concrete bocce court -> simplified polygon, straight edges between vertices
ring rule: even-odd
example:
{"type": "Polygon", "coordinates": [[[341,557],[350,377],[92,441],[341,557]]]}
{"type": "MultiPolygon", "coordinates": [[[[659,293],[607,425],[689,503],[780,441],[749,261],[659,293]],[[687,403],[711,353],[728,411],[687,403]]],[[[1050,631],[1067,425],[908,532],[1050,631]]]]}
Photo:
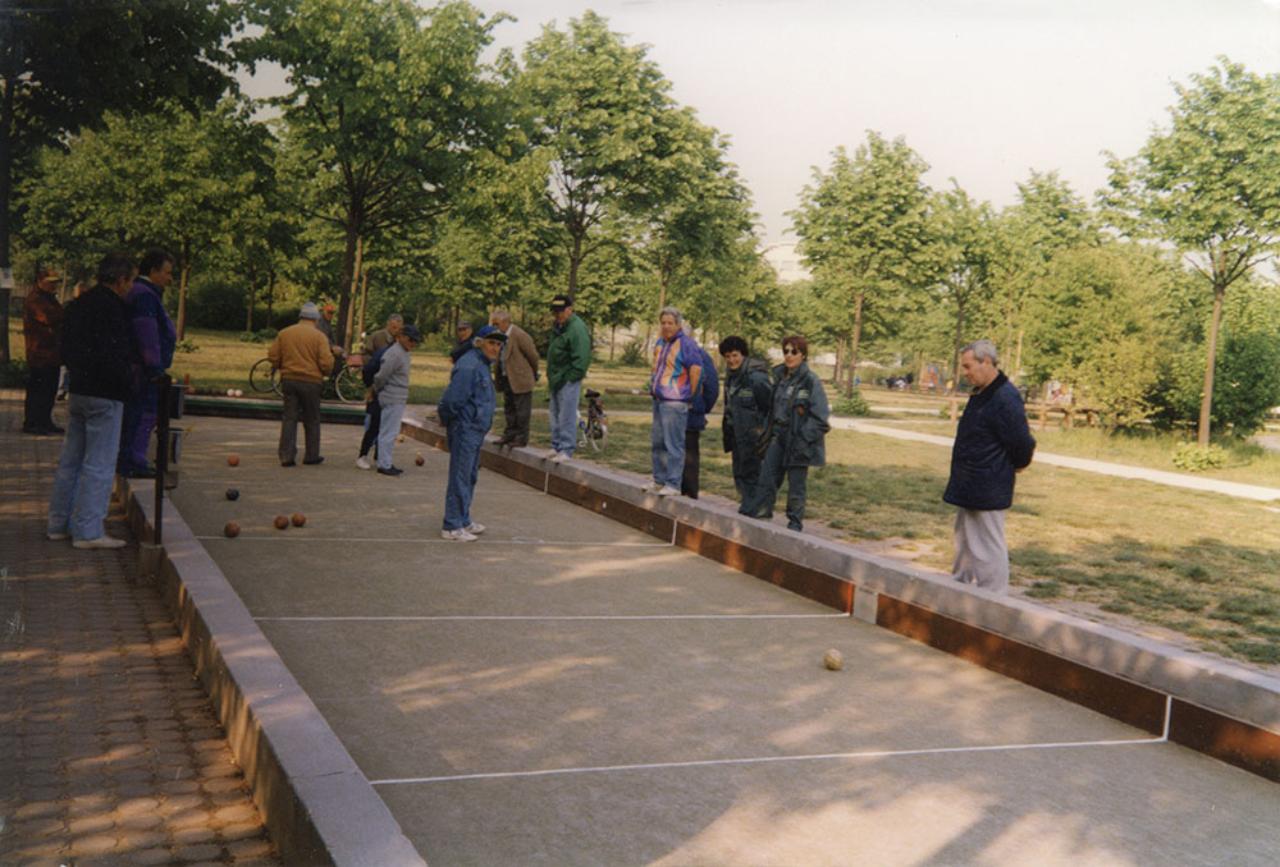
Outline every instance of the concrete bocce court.
{"type": "MultiPolygon", "coordinates": [[[[278,467],[273,422],[226,418],[189,418],[179,484],[167,506],[161,579],[285,863],[448,864],[1275,864],[1280,847],[1280,681],[1262,674],[1012,599],[971,591],[823,540],[748,521],[714,504],[645,496],[634,478],[579,461],[550,466],[534,450],[487,450],[472,514],[490,529],[474,544],[439,540],[446,461],[438,431],[413,407],[395,458],[407,474],[393,480],[353,467],[360,429],[326,424],[322,467],[278,467]],[[278,531],[272,518],[305,512],[306,526],[278,531]],[[844,653],[844,671],[823,669],[828,647],[844,653]],[[243,529],[233,540],[221,532],[230,519],[243,529]]],[[[151,485],[133,485],[130,510],[142,538],[151,517],[151,485]]]]}

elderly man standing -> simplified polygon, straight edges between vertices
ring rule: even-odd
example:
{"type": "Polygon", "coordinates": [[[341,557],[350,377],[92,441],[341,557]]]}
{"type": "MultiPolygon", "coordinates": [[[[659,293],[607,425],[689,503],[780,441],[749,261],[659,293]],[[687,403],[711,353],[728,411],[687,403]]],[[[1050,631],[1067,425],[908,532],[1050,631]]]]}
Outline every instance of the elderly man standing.
{"type": "Polygon", "coordinates": [[[163,293],[172,280],[175,260],[172,255],[162,250],[151,250],[144,255],[138,266],[139,273],[126,299],[140,356],[140,363],[135,371],[135,396],[125,407],[124,419],[117,468],[121,474],[134,478],[155,478],[155,469],[147,463],[148,445],[157,421],[159,392],[156,380],[172,365],[176,343],[176,329],[164,306],[163,293]]]}
{"type": "Polygon", "coordinates": [[[547,365],[548,385],[550,394],[551,462],[562,462],[572,457],[577,443],[577,418],[582,382],[589,368],[592,355],[591,337],[585,323],[575,314],[572,297],[562,294],[554,297],[549,307],[555,321],[548,349],[547,365]]]}
{"type": "Polygon", "coordinates": [[[533,340],[527,332],[512,323],[509,311],[498,309],[491,314],[491,324],[507,337],[495,369],[495,380],[504,397],[505,428],[499,442],[499,446],[520,447],[528,445],[533,389],[538,376],[539,356],[533,340]]]}
{"type": "Polygon", "coordinates": [[[952,576],[958,581],[1002,593],[1009,587],[1009,564],[1005,530],[1005,516],[1012,502],[1016,474],[1031,463],[1036,444],[1029,430],[1022,399],[1017,389],[999,369],[996,347],[990,340],[978,340],[963,347],[959,361],[962,373],[975,390],[970,397],[959,422],[953,448],[950,476],[943,500],[958,507],[955,525],[955,557],[952,576]]]}
{"type": "Polygon", "coordinates": [[[366,409],[363,435],[356,464],[360,469],[369,469],[373,466],[368,459],[368,454],[379,441],[380,422],[382,413],[377,393],[373,388],[372,377],[376,375],[381,359],[378,353],[395,344],[398,336],[404,328],[403,316],[394,312],[388,318],[385,327],[368,335],[363,344],[363,350],[366,356],[363,374],[367,388],[366,393],[366,409]]]}
{"type": "Polygon", "coordinates": [[[701,349],[691,336],[682,331],[683,319],[676,307],[664,307],[660,312],[660,338],[655,344],[649,390],[653,400],[651,439],[651,450],[653,481],[646,489],[661,496],[680,495],[685,463],[686,436],[691,406],[701,387],[703,357],[701,349]]]}
{"type": "Polygon", "coordinates": [[[27,295],[24,304],[23,327],[28,375],[22,433],[40,435],[61,434],[65,431],[53,422],[52,411],[57,393],[61,360],[59,348],[59,333],[63,316],[63,309],[57,296],[63,278],[54,267],[41,266],[37,269],[34,290],[27,295]]]}
{"type": "Polygon", "coordinates": [[[404,472],[393,465],[392,454],[409,395],[411,352],[422,339],[417,327],[410,325],[404,327],[397,335],[395,344],[386,348],[378,372],[374,375],[373,389],[375,393],[374,403],[380,406],[379,432],[377,442],[377,472],[382,475],[399,476],[404,472]]]}
{"type": "Polygon", "coordinates": [[[496,398],[490,366],[501,354],[507,336],[492,325],[485,325],[476,334],[476,346],[456,362],[450,381],[438,404],[438,413],[446,428],[450,456],[442,538],[452,541],[473,542],[485,529],[484,525],[472,521],[469,511],[478,477],[481,450],[485,436],[492,424],[496,398]]]}
{"type": "Polygon", "coordinates": [[[284,407],[278,454],[282,467],[296,466],[296,429],[300,417],[304,426],[305,438],[304,465],[321,464],[324,459],[320,454],[320,407],[324,380],[333,369],[335,355],[329,341],[319,327],[320,312],[314,303],[308,302],[301,309],[299,322],[282,330],[267,351],[273,367],[280,371],[284,407]]]}
{"type": "Polygon", "coordinates": [[[98,265],[96,285],[66,307],[62,336],[62,357],[70,373],[69,422],[54,480],[47,525],[47,536],[51,541],[71,538],[75,548],[120,548],[126,541],[105,535],[104,528],[113,481],[125,402],[133,397],[133,367],[138,357],[125,296],[129,291],[136,271],[131,261],[122,255],[107,255],[98,265]]]}

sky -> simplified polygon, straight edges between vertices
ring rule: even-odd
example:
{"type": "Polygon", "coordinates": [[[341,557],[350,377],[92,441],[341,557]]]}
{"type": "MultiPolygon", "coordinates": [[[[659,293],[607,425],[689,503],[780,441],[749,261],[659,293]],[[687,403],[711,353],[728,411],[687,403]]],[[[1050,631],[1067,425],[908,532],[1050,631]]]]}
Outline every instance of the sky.
{"type": "Polygon", "coordinates": [[[937,189],[955,180],[973,196],[1001,208],[1016,201],[1017,185],[1033,171],[1056,171],[1087,199],[1106,182],[1104,149],[1123,157],[1134,155],[1176,99],[1173,84],[1210,68],[1221,54],[1257,73],[1280,73],[1280,0],[810,0],[471,0],[486,13],[506,12],[517,18],[496,28],[496,44],[518,50],[550,21],[563,25],[589,8],[603,15],[629,44],[643,44],[673,86],[673,96],[731,139],[730,155],[752,192],[765,245],[794,242],[788,216],[815,167],[825,167],[837,145],[854,150],[871,129],[891,138],[901,136],[931,167],[925,181],[937,189]]]}

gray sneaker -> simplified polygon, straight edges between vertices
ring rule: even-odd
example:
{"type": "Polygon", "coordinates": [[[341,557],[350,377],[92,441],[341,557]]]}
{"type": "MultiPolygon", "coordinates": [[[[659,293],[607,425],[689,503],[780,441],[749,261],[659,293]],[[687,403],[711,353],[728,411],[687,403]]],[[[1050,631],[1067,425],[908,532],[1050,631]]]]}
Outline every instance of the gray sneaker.
{"type": "Polygon", "coordinates": [[[104,535],[95,539],[84,539],[72,541],[73,547],[80,549],[115,549],[122,548],[128,544],[125,540],[115,538],[104,535]]]}

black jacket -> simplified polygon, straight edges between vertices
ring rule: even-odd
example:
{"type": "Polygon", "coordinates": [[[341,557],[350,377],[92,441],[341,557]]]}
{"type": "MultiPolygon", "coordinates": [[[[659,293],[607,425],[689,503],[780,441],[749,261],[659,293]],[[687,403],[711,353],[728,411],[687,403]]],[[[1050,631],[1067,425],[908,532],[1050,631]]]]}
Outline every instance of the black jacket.
{"type": "Polygon", "coordinates": [[[1030,432],[1020,394],[1003,373],[998,373],[997,378],[980,392],[970,397],[959,422],[953,448],[950,477],[943,499],[947,503],[963,508],[977,510],[1003,510],[1012,505],[1016,471],[1031,464],[1036,444],[1030,432]]]}
{"type": "Polygon", "coordinates": [[[732,452],[738,450],[747,455],[755,451],[767,427],[772,395],[772,390],[767,367],[761,360],[747,358],[738,369],[727,374],[724,391],[724,413],[722,427],[724,452],[732,452]]]}
{"type": "Polygon", "coordinates": [[[808,368],[807,363],[803,363],[788,377],[786,365],[778,365],[773,369],[774,382],[770,413],[770,436],[781,440],[784,448],[782,465],[787,468],[802,467],[820,467],[825,465],[825,435],[830,429],[828,400],[819,377],[808,368]]]}
{"type": "Polygon", "coordinates": [[[134,364],[142,364],[136,346],[127,304],[107,286],[98,284],[66,307],[61,336],[62,360],[70,372],[69,391],[74,394],[127,402],[134,396],[132,371],[134,364]]]}

